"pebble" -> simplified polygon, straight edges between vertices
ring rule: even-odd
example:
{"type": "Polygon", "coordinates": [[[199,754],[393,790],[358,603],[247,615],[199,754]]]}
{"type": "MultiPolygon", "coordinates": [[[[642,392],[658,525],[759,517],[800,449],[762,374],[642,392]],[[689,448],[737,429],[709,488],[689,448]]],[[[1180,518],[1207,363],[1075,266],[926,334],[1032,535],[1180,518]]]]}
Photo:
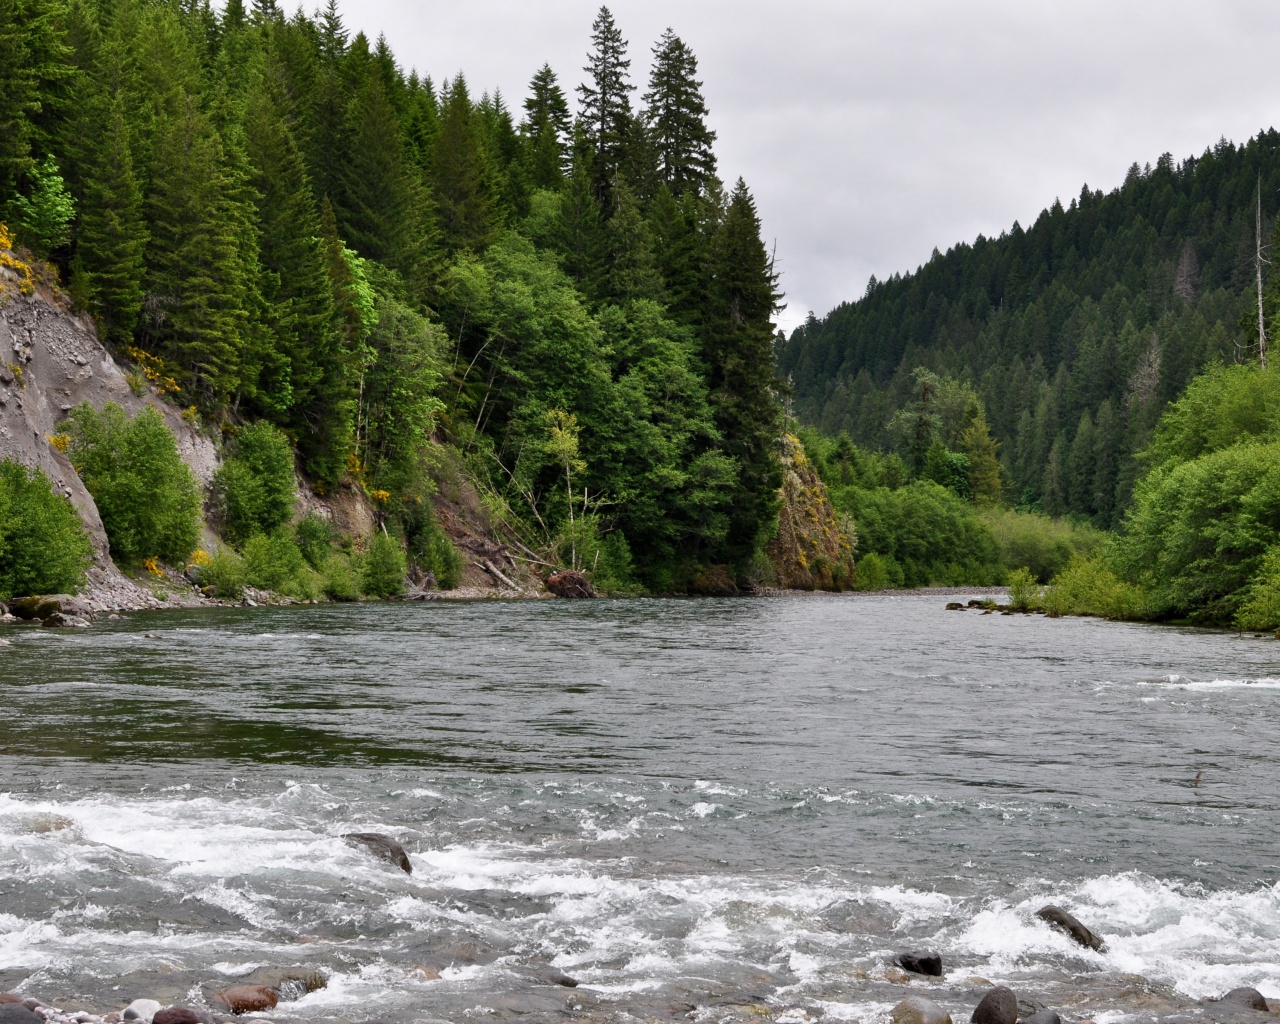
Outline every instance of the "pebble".
{"type": "Polygon", "coordinates": [[[142,1020],[147,1024],[151,1024],[155,1014],[161,1010],[162,1006],[158,1001],[150,999],[135,999],[123,1010],[122,1017],[123,1021],[142,1020]]]}

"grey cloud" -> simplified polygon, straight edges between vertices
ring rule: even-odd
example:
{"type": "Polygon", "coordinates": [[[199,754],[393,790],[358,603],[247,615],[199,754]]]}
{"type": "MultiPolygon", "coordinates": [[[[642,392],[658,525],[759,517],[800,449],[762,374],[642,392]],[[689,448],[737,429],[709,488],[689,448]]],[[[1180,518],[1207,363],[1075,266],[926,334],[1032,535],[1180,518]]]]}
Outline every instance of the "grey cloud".
{"type": "MultiPolygon", "coordinates": [[[[1166,150],[1179,159],[1199,153],[1223,136],[1238,142],[1273,124],[1280,105],[1280,78],[1272,70],[1280,47],[1280,5],[1259,0],[1150,0],[1063,2],[1008,0],[854,3],[760,0],[617,0],[609,6],[631,44],[634,80],[643,87],[652,42],[670,24],[699,55],[724,177],[745,177],[755,193],[769,240],[776,238],[788,298],[787,325],[861,294],[868,276],[913,270],[937,248],[1030,221],[1057,196],[1066,202],[1086,183],[1098,189],[1117,186],[1132,162],[1153,162],[1166,150]]],[[[440,80],[462,69],[475,90],[498,88],[516,108],[535,69],[549,61],[569,89],[581,80],[596,0],[430,2],[365,0],[341,4],[350,28],[386,34],[402,63],[440,80]]]]}

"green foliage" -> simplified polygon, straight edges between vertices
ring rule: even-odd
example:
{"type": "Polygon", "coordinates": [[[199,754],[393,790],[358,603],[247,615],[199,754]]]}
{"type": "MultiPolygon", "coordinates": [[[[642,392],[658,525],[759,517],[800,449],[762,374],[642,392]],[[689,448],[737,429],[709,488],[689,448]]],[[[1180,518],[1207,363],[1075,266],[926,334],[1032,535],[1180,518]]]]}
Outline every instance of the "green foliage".
{"type": "Polygon", "coordinates": [[[870,551],[857,560],[857,576],[856,589],[862,591],[875,591],[900,588],[904,585],[905,577],[901,567],[891,555],[880,555],[870,551]]]}
{"type": "Polygon", "coordinates": [[[319,571],[322,578],[322,587],[324,595],[334,601],[345,602],[358,601],[361,595],[359,574],[348,555],[336,552],[329,555],[321,565],[319,571]]]}
{"type": "Polygon", "coordinates": [[[39,470],[30,470],[10,460],[0,460],[0,600],[40,594],[77,593],[83,587],[92,556],[92,548],[81,520],[67,499],[54,493],[50,480],[39,470]]]}
{"type": "Polygon", "coordinates": [[[387,533],[378,531],[370,538],[361,569],[361,589],[365,595],[383,600],[403,593],[406,568],[406,559],[399,543],[387,533]]]}
{"type": "Polygon", "coordinates": [[[1037,578],[1028,568],[1022,567],[1009,572],[1005,581],[1010,597],[1010,606],[1013,610],[1024,612],[1035,610],[1041,606],[1042,591],[1037,578]]]}
{"type": "Polygon", "coordinates": [[[1150,608],[1145,595],[1137,588],[1120,579],[1110,565],[1105,553],[1089,556],[1077,556],[1059,573],[1055,576],[1044,593],[1043,606],[1050,615],[1087,615],[1123,620],[1136,620],[1150,617],[1150,608]]]}
{"type": "Polygon", "coordinates": [[[109,540],[113,558],[123,564],[137,564],[150,556],[172,565],[183,564],[197,545],[201,526],[201,495],[193,475],[178,454],[176,439],[154,407],[148,406],[131,419],[122,407],[110,402],[100,413],[85,403],[73,409],[65,425],[71,440],[68,455],[88,490],[93,496],[109,540]]]}
{"type": "Polygon", "coordinates": [[[230,548],[222,548],[213,554],[207,564],[200,567],[198,576],[201,586],[213,588],[215,596],[227,599],[240,599],[249,581],[249,572],[244,558],[230,548]]]}
{"type": "Polygon", "coordinates": [[[1089,556],[1098,550],[1107,536],[1095,528],[1067,520],[1055,520],[1042,514],[1005,509],[984,509],[983,517],[998,544],[1002,564],[1011,570],[1023,566],[1028,567],[1035,578],[1042,583],[1046,583],[1064,569],[1075,556],[1089,556]]]}
{"type": "Polygon", "coordinates": [[[320,595],[323,581],[308,564],[290,530],[282,528],[270,534],[256,534],[245,543],[243,553],[248,583],[255,587],[277,593],[301,601],[316,600],[320,595]]]}
{"type": "Polygon", "coordinates": [[[432,575],[438,587],[443,590],[454,590],[460,584],[465,566],[465,559],[429,511],[425,508],[419,517],[414,517],[408,536],[408,555],[421,571],[432,575]]]}
{"type": "Polygon", "coordinates": [[[333,545],[336,538],[336,532],[331,522],[314,512],[308,512],[295,526],[295,538],[299,548],[307,562],[314,570],[321,571],[333,552],[333,545]]]}
{"type": "Polygon", "coordinates": [[[287,437],[276,427],[264,421],[240,428],[230,446],[227,456],[215,475],[213,483],[214,503],[220,515],[226,537],[233,543],[240,544],[256,534],[273,532],[292,518],[296,498],[293,451],[287,437]]]}
{"type": "Polygon", "coordinates": [[[46,258],[55,250],[67,244],[71,237],[71,224],[75,215],[75,203],[60,173],[56,159],[51,154],[30,172],[30,195],[17,197],[12,201],[21,238],[39,257],[46,258]]]}

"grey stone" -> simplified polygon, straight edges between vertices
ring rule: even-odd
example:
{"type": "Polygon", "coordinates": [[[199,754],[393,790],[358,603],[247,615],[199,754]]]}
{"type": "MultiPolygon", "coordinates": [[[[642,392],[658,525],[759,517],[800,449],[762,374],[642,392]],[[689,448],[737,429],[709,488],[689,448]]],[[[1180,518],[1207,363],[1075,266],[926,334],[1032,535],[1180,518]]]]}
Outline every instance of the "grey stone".
{"type": "Polygon", "coordinates": [[[153,1021],[154,1015],[163,1008],[157,1000],[141,998],[133,1000],[124,1010],[122,1016],[124,1020],[141,1020],[149,1024],[153,1021]]]}
{"type": "Polygon", "coordinates": [[[944,974],[941,955],[929,953],[904,953],[898,955],[896,959],[897,964],[905,971],[932,977],[940,977],[944,974]]]}
{"type": "Polygon", "coordinates": [[[1266,999],[1255,988],[1247,987],[1241,987],[1232,990],[1222,997],[1222,1002],[1238,1004],[1246,1007],[1264,1012],[1271,1012],[1266,999]]]}
{"type": "Polygon", "coordinates": [[[890,1012],[890,1021],[894,1024],[953,1024],[951,1016],[936,1003],[922,996],[912,996],[898,1003],[890,1012]]]}
{"type": "Polygon", "coordinates": [[[1018,1004],[1017,997],[1011,989],[1003,986],[997,986],[988,992],[979,1003],[972,1015],[972,1024],[1018,1024],[1018,1004]]]}
{"type": "Polygon", "coordinates": [[[1051,1009],[1044,1009],[1031,1016],[1022,1019],[1022,1024],[1062,1024],[1059,1014],[1051,1009]]]}
{"type": "Polygon", "coordinates": [[[412,874],[412,865],[402,845],[390,837],[380,833],[348,833],[341,837],[352,846],[362,846],[381,859],[399,868],[408,874],[412,874]]]}
{"type": "Polygon", "coordinates": [[[1037,917],[1066,934],[1081,946],[1101,952],[1107,951],[1105,941],[1070,914],[1058,907],[1049,904],[1036,913],[1037,917]]]}
{"type": "Polygon", "coordinates": [[[0,1024],[44,1024],[44,1018],[22,1005],[16,1004],[2,1004],[0,1008],[0,1024]]]}

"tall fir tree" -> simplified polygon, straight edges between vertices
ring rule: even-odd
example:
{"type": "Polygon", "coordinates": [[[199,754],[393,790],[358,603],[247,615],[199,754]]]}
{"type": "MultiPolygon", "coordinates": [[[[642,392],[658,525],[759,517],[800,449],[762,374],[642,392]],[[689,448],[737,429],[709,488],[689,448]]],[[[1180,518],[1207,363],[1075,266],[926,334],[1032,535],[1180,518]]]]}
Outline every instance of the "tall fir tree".
{"type": "Polygon", "coordinates": [[[452,252],[464,249],[479,251],[489,244],[495,236],[496,221],[489,169],[465,79],[459,75],[445,88],[441,106],[439,130],[433,155],[432,178],[439,224],[446,247],[452,252]]]}
{"type": "Polygon", "coordinates": [[[706,125],[707,109],[702,92],[702,83],[697,78],[697,62],[695,54],[668,28],[655,48],[649,90],[643,97],[645,106],[643,115],[656,156],[661,180],[678,195],[689,189],[701,190],[715,174],[716,164],[713,148],[716,135],[706,125]]]}
{"type": "Polygon", "coordinates": [[[572,123],[567,100],[550,65],[546,63],[534,76],[530,84],[530,93],[524,103],[525,116],[519,128],[525,144],[524,161],[530,185],[536,189],[556,190],[562,187],[571,162],[569,146],[572,136],[572,123]]]}
{"type": "Polygon", "coordinates": [[[97,322],[103,339],[116,346],[130,345],[142,306],[147,236],[141,191],[135,172],[122,97],[100,95],[83,112],[94,122],[94,145],[82,148],[81,179],[78,238],[73,274],[73,290],[84,297],[97,322]]]}
{"type": "Polygon", "coordinates": [[[631,62],[627,57],[627,45],[607,6],[602,6],[593,25],[592,47],[585,70],[590,79],[577,89],[581,107],[580,116],[587,139],[593,149],[593,166],[597,193],[603,202],[607,198],[614,176],[626,167],[628,143],[633,139],[634,132],[630,93],[635,90],[629,79],[631,62]]]}
{"type": "Polygon", "coordinates": [[[742,570],[756,553],[777,514],[782,475],[778,449],[782,426],[781,410],[773,394],[777,382],[773,357],[774,330],[772,319],[780,299],[771,262],[760,236],[760,225],[755,203],[741,178],[732,192],[725,216],[712,241],[709,263],[708,316],[703,328],[704,350],[713,405],[725,452],[737,463],[738,480],[724,553],[729,562],[742,570]]]}

